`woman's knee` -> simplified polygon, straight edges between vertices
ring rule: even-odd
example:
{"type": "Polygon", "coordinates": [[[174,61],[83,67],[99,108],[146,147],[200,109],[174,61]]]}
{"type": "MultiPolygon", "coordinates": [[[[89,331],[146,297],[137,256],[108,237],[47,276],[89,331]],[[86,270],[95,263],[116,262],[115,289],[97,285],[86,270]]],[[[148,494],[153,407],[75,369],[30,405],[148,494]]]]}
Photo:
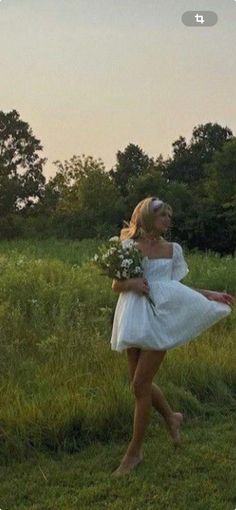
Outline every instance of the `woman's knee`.
{"type": "Polygon", "coordinates": [[[139,378],[134,378],[131,384],[130,385],[131,390],[134,394],[136,398],[141,398],[146,396],[150,394],[151,392],[152,385],[152,381],[150,380],[146,380],[139,378]]]}
{"type": "Polygon", "coordinates": [[[152,388],[152,383],[153,379],[159,368],[165,355],[166,351],[157,351],[153,352],[147,351],[142,351],[140,354],[137,366],[131,385],[131,387],[136,397],[141,397],[150,393],[152,388]]]}

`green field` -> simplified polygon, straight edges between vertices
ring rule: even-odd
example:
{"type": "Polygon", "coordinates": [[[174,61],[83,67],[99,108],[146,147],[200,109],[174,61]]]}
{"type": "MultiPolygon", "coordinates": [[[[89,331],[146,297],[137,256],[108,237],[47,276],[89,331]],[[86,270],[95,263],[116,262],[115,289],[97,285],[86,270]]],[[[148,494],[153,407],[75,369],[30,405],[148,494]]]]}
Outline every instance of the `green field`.
{"type": "MultiPolygon", "coordinates": [[[[0,400],[1,509],[44,509],[57,508],[83,510],[94,504],[96,508],[129,509],[183,509],[187,508],[223,510],[236,508],[236,487],[232,471],[236,471],[233,424],[236,414],[236,353],[235,348],[236,306],[228,318],[221,321],[196,339],[168,353],[155,379],[164,391],[174,409],[183,411],[185,418],[182,447],[176,452],[170,444],[160,417],[154,411],[144,447],[145,461],[126,481],[110,481],[110,474],[124,452],[132,430],[134,400],[129,388],[126,355],[111,351],[110,344],[112,312],[118,296],[111,289],[111,281],[100,275],[89,259],[96,253],[100,242],[94,240],[74,241],[60,241],[53,240],[0,242],[0,337],[1,341],[0,378],[1,389],[0,400]],[[38,486],[40,495],[34,493],[38,486]]],[[[185,255],[191,271],[183,282],[193,287],[226,291],[236,294],[235,260],[230,256],[220,258],[212,253],[204,254],[196,251],[185,255]]]]}

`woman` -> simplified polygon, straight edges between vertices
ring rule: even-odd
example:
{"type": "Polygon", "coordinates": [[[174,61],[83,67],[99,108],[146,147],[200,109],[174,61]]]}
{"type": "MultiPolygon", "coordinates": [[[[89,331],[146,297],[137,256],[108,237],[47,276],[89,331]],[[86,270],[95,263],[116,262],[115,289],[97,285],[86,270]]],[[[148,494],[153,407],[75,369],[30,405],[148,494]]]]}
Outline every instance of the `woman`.
{"type": "Polygon", "coordinates": [[[167,242],[162,235],[166,233],[171,224],[172,212],[171,206],[155,197],[143,199],[135,208],[128,227],[121,230],[120,238],[123,245],[134,243],[144,256],[143,262],[144,274],[143,278],[133,278],[121,281],[113,280],[112,289],[120,294],[116,306],[113,323],[111,341],[111,349],[121,352],[126,349],[128,361],[130,384],[135,396],[135,408],[133,430],[133,435],[120,465],[111,476],[116,477],[127,474],[143,460],[142,445],[145,433],[149,422],[152,405],[158,410],[166,421],[166,425],[175,444],[180,441],[180,429],[183,419],[182,413],[173,412],[160,388],[153,383],[153,379],[157,372],[163,360],[167,350],[182,344],[199,335],[216,322],[230,314],[231,310],[230,306],[236,301],[231,294],[201,289],[193,289],[179,282],[189,271],[181,246],[177,243],[167,242]],[[144,294],[150,294],[156,305],[155,315],[144,294]]]}

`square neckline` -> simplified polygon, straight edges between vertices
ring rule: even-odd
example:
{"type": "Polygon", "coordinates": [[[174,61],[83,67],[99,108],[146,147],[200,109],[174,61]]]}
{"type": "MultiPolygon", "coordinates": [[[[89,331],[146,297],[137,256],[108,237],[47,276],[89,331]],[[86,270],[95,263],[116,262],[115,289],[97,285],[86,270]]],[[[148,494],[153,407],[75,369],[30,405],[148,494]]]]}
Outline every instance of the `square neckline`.
{"type": "Polygon", "coordinates": [[[173,256],[171,257],[161,257],[151,258],[147,256],[144,256],[145,259],[146,257],[146,259],[151,261],[156,260],[171,260],[171,261],[173,260],[173,256]]]}
{"type": "MultiPolygon", "coordinates": [[[[137,248],[141,253],[141,255],[143,255],[143,258],[149,260],[153,261],[154,260],[170,260],[172,261],[174,257],[174,242],[172,242],[172,247],[173,245],[172,252],[172,257],[157,257],[151,258],[147,256],[144,256],[142,252],[141,251],[138,247],[137,248]]],[[[134,241],[136,245],[137,246],[137,242],[134,241]]]]}

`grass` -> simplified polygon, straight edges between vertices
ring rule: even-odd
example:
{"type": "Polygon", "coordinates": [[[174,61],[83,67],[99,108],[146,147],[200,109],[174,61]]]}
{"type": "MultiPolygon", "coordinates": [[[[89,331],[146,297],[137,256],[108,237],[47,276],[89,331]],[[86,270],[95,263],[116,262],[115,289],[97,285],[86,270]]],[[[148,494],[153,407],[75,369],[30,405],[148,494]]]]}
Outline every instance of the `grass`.
{"type": "MultiPolygon", "coordinates": [[[[18,508],[47,509],[61,507],[66,510],[76,508],[83,510],[94,504],[96,508],[129,509],[150,508],[185,509],[189,508],[222,510],[236,508],[233,474],[235,470],[235,455],[233,451],[233,421],[236,415],[236,374],[235,331],[236,313],[235,308],[227,319],[219,322],[195,340],[168,353],[155,379],[164,391],[173,408],[184,412],[186,418],[184,446],[175,452],[166,440],[166,433],[155,414],[147,436],[145,462],[128,481],[110,481],[109,474],[116,466],[131,435],[134,403],[129,388],[126,356],[110,350],[111,318],[118,296],[111,291],[111,282],[100,275],[90,260],[97,250],[99,240],[69,241],[52,240],[0,242],[0,330],[1,346],[0,369],[0,427],[1,485],[0,506],[1,510],[18,508]]],[[[236,293],[235,258],[193,252],[186,255],[190,271],[184,282],[189,286],[236,293]]]]}
{"type": "Polygon", "coordinates": [[[144,508],[148,510],[170,509],[177,510],[230,510],[236,506],[236,492],[235,479],[236,457],[234,445],[235,435],[234,431],[235,415],[228,416],[218,415],[217,419],[192,418],[185,425],[183,431],[183,445],[174,449],[168,438],[166,430],[153,413],[152,423],[148,431],[144,447],[144,461],[128,477],[114,480],[111,475],[125,451],[126,442],[95,442],[72,455],[62,452],[56,455],[39,452],[23,463],[14,462],[0,467],[1,485],[1,494],[0,503],[2,509],[17,510],[53,510],[58,507],[67,510],[89,510],[90,508],[116,510],[140,510],[144,508]]]}

